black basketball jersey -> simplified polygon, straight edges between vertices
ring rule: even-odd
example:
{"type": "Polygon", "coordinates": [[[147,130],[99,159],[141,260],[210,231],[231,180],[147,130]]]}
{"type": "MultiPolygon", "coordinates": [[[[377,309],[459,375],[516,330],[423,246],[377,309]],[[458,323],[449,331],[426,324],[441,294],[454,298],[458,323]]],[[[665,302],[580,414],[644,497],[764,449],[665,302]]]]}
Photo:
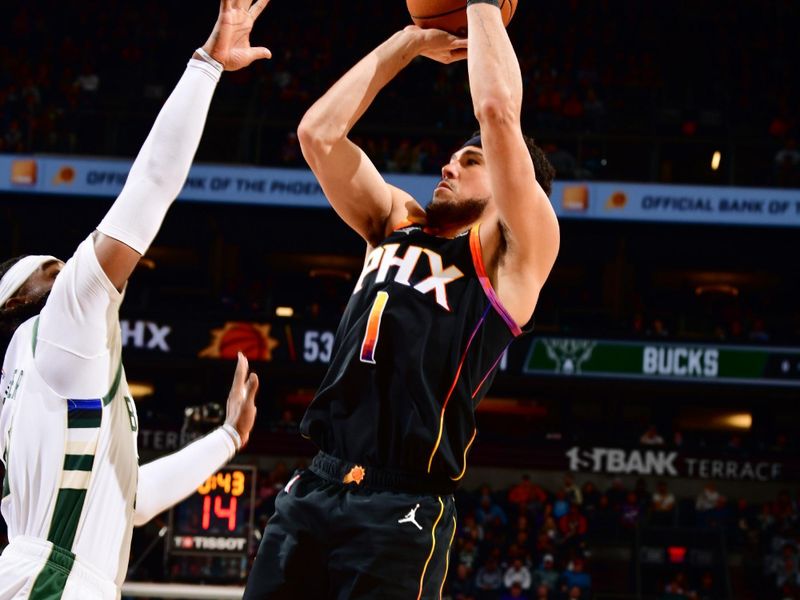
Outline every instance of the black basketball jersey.
{"type": "Polygon", "coordinates": [[[499,302],[483,267],[478,226],[453,239],[432,236],[419,226],[412,225],[396,230],[368,255],[336,334],[330,367],[302,422],[300,431],[327,453],[354,463],[459,480],[466,470],[467,453],[476,436],[475,409],[489,387],[504,352],[512,340],[523,332],[499,302]]]}

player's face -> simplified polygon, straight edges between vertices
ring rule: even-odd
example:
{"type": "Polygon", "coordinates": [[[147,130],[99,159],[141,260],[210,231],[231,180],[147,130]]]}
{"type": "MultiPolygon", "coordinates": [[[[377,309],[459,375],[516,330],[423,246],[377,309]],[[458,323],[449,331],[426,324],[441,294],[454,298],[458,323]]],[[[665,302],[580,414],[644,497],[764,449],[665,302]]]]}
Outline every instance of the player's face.
{"type": "Polygon", "coordinates": [[[491,195],[491,187],[482,149],[475,146],[467,146],[452,155],[450,162],[442,168],[442,179],[434,190],[432,203],[458,203],[477,200],[488,201],[491,195]]]}
{"type": "Polygon", "coordinates": [[[6,306],[10,307],[17,303],[34,302],[50,292],[57,276],[64,266],[63,262],[58,260],[54,260],[43,263],[25,282],[16,296],[8,301],[6,306]]]}

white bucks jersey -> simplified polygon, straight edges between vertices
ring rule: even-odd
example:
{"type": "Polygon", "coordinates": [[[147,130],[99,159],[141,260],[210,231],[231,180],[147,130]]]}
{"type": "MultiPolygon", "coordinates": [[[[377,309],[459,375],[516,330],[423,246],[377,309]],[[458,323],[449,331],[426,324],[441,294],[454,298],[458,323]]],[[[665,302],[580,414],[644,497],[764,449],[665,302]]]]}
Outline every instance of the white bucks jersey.
{"type": "Polygon", "coordinates": [[[62,558],[61,565],[68,569],[76,556],[119,585],[124,579],[127,567],[137,485],[138,459],[136,443],[137,417],[121,364],[121,347],[118,319],[109,332],[108,348],[115,359],[109,371],[106,396],[93,398],[70,398],[59,396],[45,382],[34,363],[39,317],[25,322],[16,332],[5,356],[0,391],[3,406],[0,415],[0,441],[6,472],[2,494],[2,512],[12,544],[16,536],[27,536],[51,542],[62,558]]]}

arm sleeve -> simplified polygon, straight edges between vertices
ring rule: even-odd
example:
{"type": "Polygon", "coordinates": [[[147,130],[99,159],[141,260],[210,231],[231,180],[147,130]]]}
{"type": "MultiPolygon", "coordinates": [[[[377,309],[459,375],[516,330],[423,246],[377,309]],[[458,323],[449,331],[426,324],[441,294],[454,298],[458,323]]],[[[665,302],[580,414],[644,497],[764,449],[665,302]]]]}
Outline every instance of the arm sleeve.
{"type": "MultiPolygon", "coordinates": [[[[117,366],[109,351],[110,342],[122,297],[104,273],[94,253],[93,240],[84,241],[58,277],[40,318],[36,365],[48,385],[61,396],[73,398],[101,397],[107,392],[117,366]]],[[[185,72],[161,110],[152,129],[132,167],[122,192],[97,229],[143,254],[154,238],[169,207],[182,188],[198,145],[209,107],[220,73],[205,61],[191,59],[185,72]]]]}
{"type": "Polygon", "coordinates": [[[223,428],[219,428],[204,437],[195,441],[179,451],[140,467],[134,517],[134,526],[141,526],[154,517],[187,497],[210,476],[223,466],[235,455],[236,449],[232,438],[223,428]]]}
{"type": "Polygon", "coordinates": [[[157,234],[167,210],[183,187],[200,140],[210,104],[220,72],[204,61],[191,59],[182,77],[160,112],[132,167],[122,192],[98,227],[100,232],[125,244],[143,255],[157,234]]]}
{"type": "Polygon", "coordinates": [[[109,280],[99,263],[94,251],[93,240],[91,236],[80,244],[75,253],[56,278],[52,289],[40,316],[35,358],[36,367],[45,382],[59,395],[68,398],[98,398],[107,393],[116,370],[115,356],[111,356],[110,341],[117,327],[119,307],[123,296],[109,280]]]}

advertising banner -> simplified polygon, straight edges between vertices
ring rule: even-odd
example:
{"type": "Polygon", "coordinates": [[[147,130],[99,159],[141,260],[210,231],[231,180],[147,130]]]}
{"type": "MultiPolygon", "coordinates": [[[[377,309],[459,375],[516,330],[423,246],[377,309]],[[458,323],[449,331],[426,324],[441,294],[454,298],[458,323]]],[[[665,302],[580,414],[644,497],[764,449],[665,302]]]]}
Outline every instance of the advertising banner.
{"type": "Polygon", "coordinates": [[[756,460],[750,459],[694,456],[689,453],[677,450],[655,449],[631,449],[592,447],[588,448],[572,447],[565,454],[570,471],[602,474],[619,476],[627,475],[663,477],[682,477],[720,480],[769,482],[797,476],[797,470],[793,464],[790,468],[780,460],[756,460]]]}
{"type": "MultiPolygon", "coordinates": [[[[769,225],[800,228],[800,190],[595,182],[555,182],[551,199],[558,215],[563,218],[744,225],[769,225]]],[[[328,204],[314,175],[307,169],[265,168],[246,166],[197,165],[192,168],[179,200],[299,207],[328,208],[328,204]]],[[[90,197],[117,197],[125,182],[132,161],[78,158],[70,156],[42,156],[0,155],[0,191],[90,197]]],[[[386,174],[386,181],[407,191],[424,205],[429,200],[439,178],[433,175],[386,174]]]]}
{"type": "Polygon", "coordinates": [[[652,341],[623,341],[568,338],[534,338],[522,369],[524,373],[532,375],[552,375],[568,377],[591,377],[625,379],[641,379],[734,384],[800,386],[800,349],[794,348],[667,343],[652,341]]]}

